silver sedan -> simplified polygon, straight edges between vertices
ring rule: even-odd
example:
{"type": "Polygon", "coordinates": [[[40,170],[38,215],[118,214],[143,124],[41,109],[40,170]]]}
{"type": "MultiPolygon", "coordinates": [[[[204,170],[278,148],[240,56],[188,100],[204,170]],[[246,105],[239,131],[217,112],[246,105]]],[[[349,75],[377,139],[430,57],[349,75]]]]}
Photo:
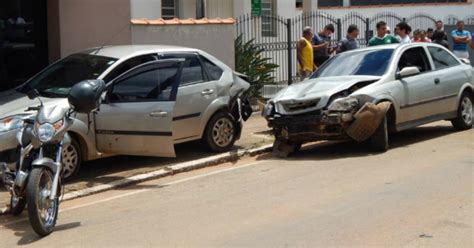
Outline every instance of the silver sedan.
{"type": "MultiPolygon", "coordinates": [[[[76,174],[82,161],[95,159],[114,154],[175,157],[174,144],[197,140],[201,140],[211,151],[218,152],[228,151],[240,136],[242,122],[251,114],[250,106],[239,98],[249,87],[243,76],[234,72],[227,66],[211,55],[196,49],[169,46],[132,45],[95,48],[71,55],[53,64],[25,83],[20,89],[24,93],[35,88],[39,93],[46,107],[53,111],[56,107],[68,104],[67,96],[71,86],[82,80],[91,79],[103,79],[107,84],[107,90],[103,94],[103,99],[99,110],[89,115],[79,115],[69,133],[73,139],[72,145],[64,149],[63,158],[66,178],[70,178],[76,174]]],[[[0,161],[10,162],[14,165],[18,143],[15,138],[18,129],[22,124],[22,119],[31,114],[24,110],[39,103],[30,100],[23,94],[14,92],[3,93],[0,111],[0,161]]]]}
{"type": "Polygon", "coordinates": [[[276,139],[274,150],[277,155],[286,156],[300,147],[302,143],[317,140],[352,139],[359,143],[369,139],[376,150],[381,151],[388,149],[388,133],[407,129],[438,120],[450,120],[456,130],[472,129],[473,119],[473,92],[474,88],[473,69],[468,60],[457,59],[449,50],[436,44],[414,43],[402,45],[387,45],[355,50],[337,55],[327,62],[314,73],[311,78],[283,89],[266,105],[263,114],[272,128],[276,139]]]}

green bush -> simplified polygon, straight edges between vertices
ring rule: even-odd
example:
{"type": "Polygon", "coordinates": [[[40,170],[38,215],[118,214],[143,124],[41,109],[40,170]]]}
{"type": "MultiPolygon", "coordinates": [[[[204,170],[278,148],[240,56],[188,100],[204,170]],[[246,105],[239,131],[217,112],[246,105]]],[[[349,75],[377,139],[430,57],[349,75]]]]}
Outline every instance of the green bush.
{"type": "Polygon", "coordinates": [[[261,90],[265,84],[275,84],[275,79],[272,75],[275,69],[279,67],[277,64],[269,63],[270,58],[265,58],[261,55],[263,55],[264,49],[259,47],[253,43],[254,39],[251,40],[244,43],[241,34],[235,39],[235,63],[236,71],[243,74],[247,75],[249,77],[250,89],[246,92],[246,96],[252,98],[260,98],[261,94],[261,90]]]}

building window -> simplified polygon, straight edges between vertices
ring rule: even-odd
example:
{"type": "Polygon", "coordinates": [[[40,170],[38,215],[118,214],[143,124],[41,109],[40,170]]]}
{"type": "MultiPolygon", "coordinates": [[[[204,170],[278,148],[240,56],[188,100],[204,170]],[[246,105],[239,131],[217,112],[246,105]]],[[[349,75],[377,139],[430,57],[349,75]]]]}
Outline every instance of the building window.
{"type": "Polygon", "coordinates": [[[261,11],[262,17],[261,21],[262,27],[262,36],[266,36],[267,37],[272,36],[276,36],[276,23],[274,18],[275,10],[275,0],[262,0],[261,5],[261,11]]]}
{"type": "Polygon", "coordinates": [[[296,8],[298,9],[302,9],[303,7],[303,0],[296,0],[296,8]]]}
{"type": "MultiPolygon", "coordinates": [[[[318,3],[318,7],[336,7],[343,6],[343,0],[319,0],[318,3]]],[[[352,0],[351,2],[353,2],[352,0]]]]}
{"type": "Polygon", "coordinates": [[[162,0],[162,18],[165,19],[170,19],[177,18],[178,16],[178,9],[177,0],[162,0]]]}

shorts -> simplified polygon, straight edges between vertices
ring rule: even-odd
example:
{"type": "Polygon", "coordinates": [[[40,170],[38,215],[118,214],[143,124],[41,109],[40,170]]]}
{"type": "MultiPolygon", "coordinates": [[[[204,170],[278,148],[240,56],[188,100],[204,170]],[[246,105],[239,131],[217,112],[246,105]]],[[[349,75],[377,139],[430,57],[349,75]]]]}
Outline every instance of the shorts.
{"type": "Polygon", "coordinates": [[[462,58],[469,59],[469,52],[467,51],[463,51],[453,50],[453,52],[458,58],[462,58]]]}

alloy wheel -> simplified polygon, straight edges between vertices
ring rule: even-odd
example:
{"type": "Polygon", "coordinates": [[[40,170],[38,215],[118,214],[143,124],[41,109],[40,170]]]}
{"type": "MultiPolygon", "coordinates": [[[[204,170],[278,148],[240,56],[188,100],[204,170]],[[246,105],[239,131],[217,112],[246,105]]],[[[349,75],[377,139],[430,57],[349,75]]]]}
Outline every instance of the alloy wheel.
{"type": "Polygon", "coordinates": [[[225,147],[229,145],[233,140],[234,136],[234,125],[232,121],[228,118],[219,118],[215,123],[212,130],[212,137],[215,144],[221,147],[225,147]]]}
{"type": "Polygon", "coordinates": [[[63,178],[67,178],[71,176],[74,172],[79,164],[79,158],[77,148],[72,145],[68,145],[63,149],[62,154],[63,174],[63,178]]]}
{"type": "Polygon", "coordinates": [[[472,123],[473,113],[473,105],[471,99],[468,97],[464,97],[461,104],[461,114],[462,118],[466,124],[470,124],[472,123]]]}

